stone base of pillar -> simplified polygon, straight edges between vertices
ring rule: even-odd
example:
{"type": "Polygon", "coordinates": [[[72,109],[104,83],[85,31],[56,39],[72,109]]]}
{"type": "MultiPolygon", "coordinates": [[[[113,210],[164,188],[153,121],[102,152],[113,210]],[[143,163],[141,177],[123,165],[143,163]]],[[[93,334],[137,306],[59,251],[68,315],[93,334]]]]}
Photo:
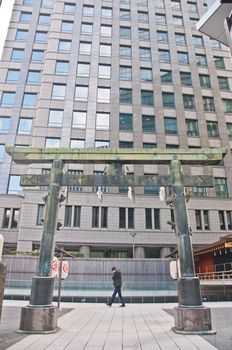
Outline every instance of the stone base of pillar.
{"type": "Polygon", "coordinates": [[[21,309],[20,326],[18,331],[18,333],[37,334],[45,334],[54,333],[58,331],[57,322],[57,308],[54,306],[39,307],[31,305],[26,306],[21,309]]]}
{"type": "Polygon", "coordinates": [[[174,315],[175,325],[172,329],[175,333],[182,334],[214,334],[217,332],[212,330],[211,315],[210,308],[202,306],[198,307],[190,307],[184,308],[179,306],[174,308],[174,315]]]}

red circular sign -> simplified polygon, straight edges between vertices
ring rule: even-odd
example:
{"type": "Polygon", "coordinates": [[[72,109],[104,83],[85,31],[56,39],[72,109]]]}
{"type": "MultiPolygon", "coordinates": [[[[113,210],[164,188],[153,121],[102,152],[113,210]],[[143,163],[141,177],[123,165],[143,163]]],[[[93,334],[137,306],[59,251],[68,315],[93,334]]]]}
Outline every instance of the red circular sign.
{"type": "Polygon", "coordinates": [[[66,273],[68,273],[68,263],[64,262],[62,268],[63,268],[63,272],[66,273]]]}

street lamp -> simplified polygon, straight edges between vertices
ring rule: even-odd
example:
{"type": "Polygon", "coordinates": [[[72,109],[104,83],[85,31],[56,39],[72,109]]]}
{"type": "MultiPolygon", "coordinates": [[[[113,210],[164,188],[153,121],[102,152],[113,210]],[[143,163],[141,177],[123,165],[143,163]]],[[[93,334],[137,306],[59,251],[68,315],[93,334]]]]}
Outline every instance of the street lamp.
{"type": "Polygon", "coordinates": [[[130,236],[131,234],[132,240],[132,244],[133,258],[134,260],[135,254],[135,241],[134,243],[135,240],[136,232],[129,232],[130,236]]]}

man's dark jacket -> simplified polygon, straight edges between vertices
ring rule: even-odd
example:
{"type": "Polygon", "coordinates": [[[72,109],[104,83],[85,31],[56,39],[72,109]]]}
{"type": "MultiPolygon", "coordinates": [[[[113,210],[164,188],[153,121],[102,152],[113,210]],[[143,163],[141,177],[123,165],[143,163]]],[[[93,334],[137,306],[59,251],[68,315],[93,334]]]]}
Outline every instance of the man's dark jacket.
{"type": "Polygon", "coordinates": [[[113,274],[112,279],[113,279],[113,283],[114,287],[121,287],[122,285],[122,276],[120,270],[117,269],[113,274]]]}

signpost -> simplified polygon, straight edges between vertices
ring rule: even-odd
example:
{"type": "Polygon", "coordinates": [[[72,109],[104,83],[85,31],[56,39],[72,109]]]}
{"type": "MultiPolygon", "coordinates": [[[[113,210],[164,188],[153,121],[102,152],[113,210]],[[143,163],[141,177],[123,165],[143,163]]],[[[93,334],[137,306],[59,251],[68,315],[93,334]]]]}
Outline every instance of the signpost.
{"type": "Polygon", "coordinates": [[[172,195],[171,200],[173,206],[175,219],[175,227],[180,265],[180,276],[178,280],[178,307],[174,309],[175,323],[174,331],[181,333],[212,333],[210,309],[202,305],[199,280],[195,276],[191,237],[189,229],[184,187],[213,187],[213,176],[193,176],[183,175],[181,164],[194,164],[209,165],[218,164],[223,158],[227,151],[225,148],[215,149],[177,150],[169,149],[73,149],[65,148],[61,149],[19,148],[6,147],[6,151],[12,156],[12,160],[17,163],[39,163],[54,162],[50,174],[42,175],[35,175],[31,174],[21,176],[21,186],[29,187],[40,186],[49,186],[47,199],[43,234],[40,252],[39,268],[37,274],[33,279],[29,305],[22,309],[21,315],[20,332],[37,333],[55,332],[57,328],[56,308],[52,304],[53,282],[51,275],[52,258],[54,254],[55,236],[59,202],[63,200],[60,191],[60,186],[89,186],[94,187],[115,186],[140,187],[149,186],[170,187],[172,195]],[[62,172],[64,162],[73,163],[105,163],[109,164],[108,174],[98,175],[69,175],[62,172]],[[123,175],[123,164],[170,164],[170,175],[145,175],[141,176],[131,175],[123,175]]]}

